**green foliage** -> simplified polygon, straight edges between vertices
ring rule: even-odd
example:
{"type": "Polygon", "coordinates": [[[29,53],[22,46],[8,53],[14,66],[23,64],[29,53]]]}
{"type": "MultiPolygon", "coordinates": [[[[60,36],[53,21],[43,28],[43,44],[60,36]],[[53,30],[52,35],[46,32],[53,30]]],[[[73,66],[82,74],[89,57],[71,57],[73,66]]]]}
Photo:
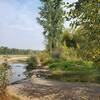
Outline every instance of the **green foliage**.
{"type": "Polygon", "coordinates": [[[96,82],[100,83],[100,74],[98,70],[94,65],[93,62],[89,61],[63,61],[59,62],[56,62],[49,65],[49,68],[53,71],[53,75],[49,78],[52,79],[54,79],[64,81],[79,82],[96,82]]]}
{"type": "Polygon", "coordinates": [[[66,60],[80,60],[82,58],[78,57],[77,52],[74,48],[69,48],[65,46],[63,46],[62,49],[61,58],[65,59],[66,60]]]}
{"type": "Polygon", "coordinates": [[[73,72],[69,72],[63,73],[59,72],[61,73],[56,72],[51,76],[48,78],[55,80],[63,81],[68,82],[88,82],[92,83],[90,82],[95,83],[100,83],[100,74],[98,74],[98,72],[93,70],[91,73],[89,72],[90,73],[86,72],[82,73],[84,72],[75,72],[77,73],[73,72]]]}
{"type": "Polygon", "coordinates": [[[74,4],[69,4],[70,11],[68,13],[69,19],[72,20],[71,25],[74,28],[78,28],[80,26],[82,27],[78,29],[77,33],[78,32],[79,33],[76,42],[77,40],[80,45],[80,49],[79,49],[81,56],[87,60],[91,60],[95,61],[96,58],[97,60],[99,55],[100,57],[100,34],[99,36],[100,32],[100,24],[99,26],[100,20],[100,8],[98,0],[77,0],[79,1],[72,3],[74,4]]]}
{"type": "Polygon", "coordinates": [[[50,59],[46,59],[43,63],[43,65],[50,65],[56,62],[60,62],[64,60],[62,59],[57,58],[59,59],[55,58],[57,59],[54,58],[48,58],[50,59]]]}
{"type": "MultiPolygon", "coordinates": [[[[79,52],[77,54],[85,60],[91,60],[95,62],[98,62],[100,58],[100,48],[97,46],[98,45],[93,43],[95,42],[89,41],[88,37],[87,37],[84,35],[88,33],[89,32],[82,27],[79,27],[76,31],[73,37],[76,42],[79,46],[79,48],[77,48],[77,52],[79,52]]],[[[99,43],[99,42],[97,39],[98,43],[99,43]]]]}
{"type": "Polygon", "coordinates": [[[76,40],[73,38],[73,34],[72,33],[67,31],[68,30],[65,30],[62,35],[62,42],[69,48],[76,48],[77,46],[76,40]]]}
{"type": "Polygon", "coordinates": [[[30,56],[32,57],[28,58],[26,62],[27,62],[28,66],[27,65],[27,70],[31,70],[37,68],[37,64],[38,64],[37,60],[35,56],[30,56]]]}
{"type": "Polygon", "coordinates": [[[85,62],[81,61],[64,61],[58,62],[54,61],[56,62],[50,65],[49,66],[50,69],[56,69],[54,70],[58,69],[70,71],[78,71],[81,70],[79,71],[84,70],[86,69],[88,72],[88,69],[92,67],[92,62],[88,62],[84,61],[85,62]]]}
{"type": "Polygon", "coordinates": [[[40,13],[38,14],[40,14],[40,18],[37,18],[37,19],[41,26],[42,25],[44,29],[44,32],[43,33],[47,41],[47,48],[50,52],[51,54],[52,52],[55,48],[59,47],[59,44],[61,40],[61,35],[63,27],[64,19],[64,13],[62,5],[63,1],[64,0],[39,0],[42,2],[42,6],[38,9],[40,9],[40,13]]]}

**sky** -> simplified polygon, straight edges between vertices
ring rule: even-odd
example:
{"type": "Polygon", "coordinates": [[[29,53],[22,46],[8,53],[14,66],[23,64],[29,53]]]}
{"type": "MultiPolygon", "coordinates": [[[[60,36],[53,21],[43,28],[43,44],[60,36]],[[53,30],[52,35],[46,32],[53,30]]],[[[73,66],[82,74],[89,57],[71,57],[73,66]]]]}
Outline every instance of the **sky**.
{"type": "MultiPolygon", "coordinates": [[[[41,26],[38,24],[36,19],[39,15],[39,11],[38,7],[42,6],[39,0],[0,0],[0,46],[6,46],[10,48],[17,48],[26,49],[43,50],[45,48],[45,44],[44,42],[45,40],[43,34],[42,35],[43,30],[42,26],[41,26]]],[[[64,0],[71,3],[75,1],[76,0],[64,0]]],[[[68,27],[68,24],[66,24],[66,27],[68,27]]]]}

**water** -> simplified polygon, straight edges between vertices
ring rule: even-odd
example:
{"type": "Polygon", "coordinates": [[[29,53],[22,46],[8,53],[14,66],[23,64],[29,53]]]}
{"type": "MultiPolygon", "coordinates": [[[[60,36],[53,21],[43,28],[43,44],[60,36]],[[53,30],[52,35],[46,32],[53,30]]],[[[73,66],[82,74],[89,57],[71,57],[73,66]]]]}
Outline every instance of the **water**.
{"type": "Polygon", "coordinates": [[[26,78],[26,75],[23,73],[26,72],[26,66],[28,65],[24,64],[11,64],[11,68],[9,70],[9,76],[8,74],[9,78],[9,82],[11,83],[15,83],[13,82],[19,81],[26,78]]]}

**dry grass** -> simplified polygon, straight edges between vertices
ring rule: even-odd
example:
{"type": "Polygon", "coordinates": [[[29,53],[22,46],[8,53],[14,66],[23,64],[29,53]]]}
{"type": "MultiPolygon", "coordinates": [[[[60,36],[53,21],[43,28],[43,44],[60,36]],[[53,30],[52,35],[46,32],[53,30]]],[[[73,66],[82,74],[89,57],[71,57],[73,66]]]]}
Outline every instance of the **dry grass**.
{"type": "Polygon", "coordinates": [[[0,94],[0,100],[20,100],[18,97],[12,96],[8,94],[1,96],[0,94]]]}

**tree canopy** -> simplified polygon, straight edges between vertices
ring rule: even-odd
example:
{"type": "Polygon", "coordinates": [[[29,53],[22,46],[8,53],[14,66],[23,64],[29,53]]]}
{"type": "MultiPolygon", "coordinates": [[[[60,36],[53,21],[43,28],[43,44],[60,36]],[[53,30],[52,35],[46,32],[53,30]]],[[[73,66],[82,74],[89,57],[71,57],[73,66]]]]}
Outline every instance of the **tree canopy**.
{"type": "Polygon", "coordinates": [[[40,17],[38,18],[37,19],[41,26],[42,25],[44,29],[43,35],[44,33],[44,35],[47,40],[47,48],[51,53],[55,48],[59,47],[59,42],[60,44],[59,40],[60,41],[63,28],[64,18],[64,13],[62,5],[63,1],[64,0],[39,0],[42,2],[42,6],[38,9],[40,9],[40,17]]]}
{"type": "MultiPolygon", "coordinates": [[[[96,58],[96,54],[97,52],[97,56],[100,52],[100,24],[99,26],[100,20],[100,6],[98,0],[77,0],[79,1],[72,3],[74,4],[69,4],[70,11],[68,13],[69,19],[72,21],[70,25],[75,28],[81,27],[81,31],[79,28],[78,32],[82,33],[79,35],[84,36],[84,40],[85,38],[84,42],[85,46],[84,44],[84,49],[87,51],[84,53],[88,54],[87,53],[90,55],[92,55],[92,58],[96,58]]],[[[80,38],[79,36],[78,38],[80,38]]]]}

